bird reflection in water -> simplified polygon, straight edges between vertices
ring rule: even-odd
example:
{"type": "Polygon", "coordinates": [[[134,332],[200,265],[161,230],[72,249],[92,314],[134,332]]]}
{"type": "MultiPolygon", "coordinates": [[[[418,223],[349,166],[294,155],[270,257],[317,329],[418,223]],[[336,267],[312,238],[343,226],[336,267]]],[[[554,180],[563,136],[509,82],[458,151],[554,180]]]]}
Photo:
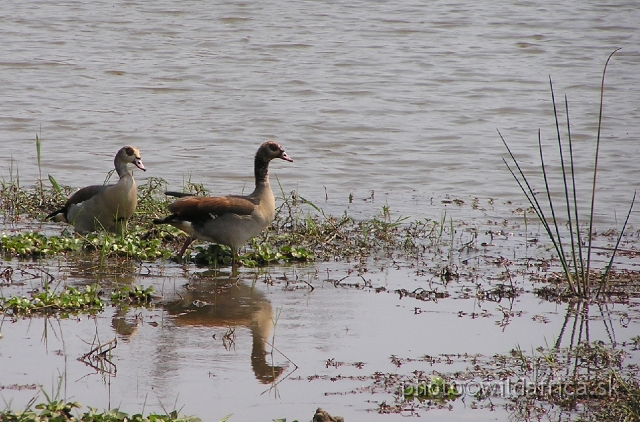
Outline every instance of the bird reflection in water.
{"type": "Polygon", "coordinates": [[[132,317],[128,317],[130,308],[127,306],[118,306],[111,321],[111,325],[122,340],[126,342],[130,341],[134,337],[137,332],[139,327],[142,322],[142,318],[140,314],[136,313],[132,317]]]}
{"type": "Polygon", "coordinates": [[[283,367],[270,365],[267,361],[266,342],[270,336],[273,325],[273,312],[271,304],[263,294],[237,277],[207,277],[189,284],[185,290],[180,292],[181,299],[161,304],[169,314],[175,317],[175,325],[182,326],[218,327],[224,328],[245,326],[250,329],[253,338],[252,342],[251,363],[253,371],[259,382],[265,384],[274,383],[283,372],[283,367]]]}

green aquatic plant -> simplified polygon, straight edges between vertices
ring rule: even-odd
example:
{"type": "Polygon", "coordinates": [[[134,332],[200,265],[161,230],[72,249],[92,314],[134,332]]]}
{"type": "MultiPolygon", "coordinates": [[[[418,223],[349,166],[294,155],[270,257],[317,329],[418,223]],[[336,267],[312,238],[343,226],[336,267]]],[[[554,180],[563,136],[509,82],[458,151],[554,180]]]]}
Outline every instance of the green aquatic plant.
{"type": "Polygon", "coordinates": [[[254,240],[252,250],[242,255],[239,259],[245,267],[255,267],[260,265],[264,265],[282,260],[284,261],[284,257],[279,251],[268,244],[262,243],[258,244],[254,240]]]}
{"type": "Polygon", "coordinates": [[[90,285],[83,288],[79,288],[68,286],[62,291],[58,292],[53,289],[47,284],[40,290],[36,290],[31,293],[30,297],[22,296],[15,296],[8,298],[0,298],[0,311],[10,316],[22,316],[36,314],[58,314],[64,316],[77,312],[97,313],[103,310],[104,304],[100,298],[101,291],[98,285],[90,285]]]}
{"type": "Polygon", "coordinates": [[[159,258],[167,258],[171,256],[172,250],[167,248],[163,243],[161,239],[157,237],[146,236],[147,232],[143,228],[135,227],[119,235],[115,235],[108,232],[99,232],[91,233],[85,237],[85,249],[88,251],[95,251],[99,253],[102,259],[112,256],[119,256],[143,260],[153,260],[159,258]]]}
{"type": "Polygon", "coordinates": [[[254,242],[250,251],[240,257],[241,262],[246,266],[256,266],[265,265],[270,263],[283,262],[305,262],[313,259],[313,253],[309,252],[306,248],[287,245],[282,245],[277,249],[268,244],[258,244],[254,242]]]}
{"type": "Polygon", "coordinates": [[[43,420],[57,420],[62,417],[62,420],[68,420],[73,418],[71,411],[76,408],[80,408],[81,407],[80,403],[76,402],[65,402],[61,400],[53,400],[46,403],[41,403],[36,405],[35,408],[40,410],[39,418],[43,420]]]}
{"type": "Polygon", "coordinates": [[[216,244],[211,244],[207,246],[198,246],[195,248],[196,254],[194,258],[194,262],[199,265],[206,266],[212,266],[214,267],[231,265],[233,259],[231,249],[227,246],[216,244]]]}
{"type": "MultiPolygon", "coordinates": [[[[141,413],[130,415],[117,409],[107,410],[102,412],[95,408],[89,407],[89,411],[77,416],[73,416],[71,412],[75,409],[79,409],[83,406],[77,402],[66,402],[58,400],[54,400],[49,402],[37,404],[34,410],[28,409],[24,411],[15,412],[10,410],[0,412],[0,421],[7,422],[58,422],[67,421],[90,422],[201,422],[200,418],[193,416],[186,416],[181,414],[177,411],[173,411],[166,414],[152,413],[144,417],[141,413]]],[[[224,422],[229,418],[225,417],[219,421],[224,422]]]]}
{"type": "MultiPolygon", "coordinates": [[[[267,243],[259,242],[254,239],[252,242],[251,249],[245,253],[238,256],[238,260],[244,267],[254,267],[271,263],[282,262],[301,262],[313,259],[313,254],[303,247],[299,247],[288,245],[284,245],[276,248],[267,243]]],[[[211,244],[207,246],[199,246],[195,248],[197,253],[193,259],[196,264],[206,266],[211,266],[215,267],[231,265],[232,261],[232,256],[231,249],[227,246],[216,244],[211,244]]]]}
{"type": "Polygon", "coordinates": [[[23,256],[32,256],[53,255],[67,252],[80,251],[83,247],[83,240],[77,237],[64,235],[60,236],[46,236],[38,232],[22,232],[11,235],[4,233],[0,236],[0,250],[5,254],[23,256]]]}
{"type": "Polygon", "coordinates": [[[455,383],[450,382],[439,376],[432,376],[434,377],[419,378],[416,382],[405,385],[403,389],[403,398],[408,401],[414,400],[423,401],[427,400],[448,401],[455,400],[460,397],[461,393],[456,387],[455,383]]]}
{"type": "MultiPolygon", "coordinates": [[[[504,138],[498,131],[500,137],[506,148],[516,170],[511,167],[507,161],[503,160],[537,215],[558,256],[571,296],[589,297],[591,293],[591,279],[592,275],[591,260],[596,187],[603,111],[604,83],[607,66],[617,49],[608,56],[603,70],[601,88],[600,105],[591,191],[590,208],[586,233],[581,228],[575,177],[576,172],[571,135],[568,102],[565,95],[568,156],[564,149],[553,87],[550,78],[550,84],[554,113],[561,173],[563,185],[564,210],[558,208],[553,200],[542,145],[540,130],[538,132],[538,145],[547,203],[548,207],[543,207],[537,197],[534,190],[504,138]],[[561,233],[564,224],[560,219],[560,212],[564,212],[568,234],[568,249],[564,249],[567,241],[561,233]],[[550,219],[546,218],[548,211],[551,215],[550,219]]],[[[599,293],[607,285],[609,273],[632,211],[635,200],[635,192],[627,215],[607,266],[601,273],[599,293]]]]}
{"type": "Polygon", "coordinates": [[[3,233],[0,237],[0,249],[4,254],[25,257],[49,256],[72,252],[83,253],[98,253],[101,259],[118,256],[142,260],[154,260],[160,258],[169,258],[173,252],[163,241],[164,231],[157,231],[155,236],[148,236],[148,232],[142,228],[136,227],[118,236],[108,232],[96,232],[83,236],[66,232],[59,236],[46,236],[39,232],[22,232],[10,235],[3,233]]]}
{"type": "Polygon", "coordinates": [[[117,287],[111,294],[111,299],[112,303],[142,304],[148,304],[152,302],[154,291],[154,287],[152,286],[145,288],[141,286],[124,286],[122,287],[117,287]]]}

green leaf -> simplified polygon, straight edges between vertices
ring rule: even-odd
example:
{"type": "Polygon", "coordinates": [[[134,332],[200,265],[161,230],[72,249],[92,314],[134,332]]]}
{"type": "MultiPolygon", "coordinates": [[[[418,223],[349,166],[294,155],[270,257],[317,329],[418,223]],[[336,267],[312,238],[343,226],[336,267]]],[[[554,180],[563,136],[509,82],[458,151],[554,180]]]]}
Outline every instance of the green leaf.
{"type": "Polygon", "coordinates": [[[48,177],[49,180],[52,186],[57,193],[62,193],[62,190],[57,182],[54,178],[54,177],[49,174],[48,177]]]}

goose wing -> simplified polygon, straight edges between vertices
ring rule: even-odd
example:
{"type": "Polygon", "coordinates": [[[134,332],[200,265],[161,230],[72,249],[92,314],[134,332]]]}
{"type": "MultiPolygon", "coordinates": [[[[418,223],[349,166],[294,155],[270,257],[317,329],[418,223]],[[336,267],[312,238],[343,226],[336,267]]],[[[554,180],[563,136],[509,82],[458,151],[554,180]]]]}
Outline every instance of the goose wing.
{"type": "Polygon", "coordinates": [[[80,189],[75,192],[71,195],[69,197],[65,203],[64,207],[53,212],[49,214],[46,219],[54,218],[57,214],[63,214],[65,218],[67,212],[72,205],[78,204],[88,200],[95,196],[99,194],[108,188],[114,185],[92,185],[80,189]]]}
{"type": "Polygon", "coordinates": [[[241,215],[251,215],[257,204],[255,200],[248,197],[236,196],[212,197],[184,196],[167,207],[170,212],[184,219],[191,219],[198,220],[204,218],[210,218],[211,215],[218,216],[229,213],[241,215]]]}
{"type": "Polygon", "coordinates": [[[65,208],[67,208],[74,204],[78,204],[90,199],[104,191],[114,185],[92,185],[80,189],[73,193],[67,200],[65,204],[65,208]]]}

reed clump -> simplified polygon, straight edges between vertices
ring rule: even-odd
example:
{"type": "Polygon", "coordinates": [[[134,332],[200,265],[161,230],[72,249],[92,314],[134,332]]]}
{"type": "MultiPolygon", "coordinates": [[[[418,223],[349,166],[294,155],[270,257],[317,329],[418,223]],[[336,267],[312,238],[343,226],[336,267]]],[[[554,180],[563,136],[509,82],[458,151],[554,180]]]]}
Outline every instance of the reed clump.
{"type": "Polygon", "coordinates": [[[576,169],[571,134],[568,101],[566,96],[564,101],[566,113],[566,142],[560,127],[553,86],[550,78],[550,86],[554,112],[558,151],[563,184],[561,188],[564,199],[559,206],[554,202],[549,181],[548,166],[545,162],[540,131],[538,131],[538,145],[546,202],[544,206],[535,191],[504,138],[498,130],[499,135],[507,150],[512,163],[511,166],[505,158],[503,160],[534,210],[553,246],[560,261],[563,275],[568,287],[566,292],[560,294],[566,297],[574,297],[591,298],[594,292],[593,279],[599,279],[595,293],[596,298],[606,289],[614,259],[628,222],[635,200],[635,192],[632,199],[629,210],[610,257],[608,264],[602,269],[596,271],[592,266],[593,221],[594,213],[603,110],[604,84],[607,66],[616,49],[607,58],[602,75],[599,118],[595,146],[595,155],[591,190],[590,209],[587,216],[588,222],[583,226],[583,217],[579,211],[576,184],[576,169]],[[562,218],[566,219],[566,232],[564,228],[562,218]]]}

